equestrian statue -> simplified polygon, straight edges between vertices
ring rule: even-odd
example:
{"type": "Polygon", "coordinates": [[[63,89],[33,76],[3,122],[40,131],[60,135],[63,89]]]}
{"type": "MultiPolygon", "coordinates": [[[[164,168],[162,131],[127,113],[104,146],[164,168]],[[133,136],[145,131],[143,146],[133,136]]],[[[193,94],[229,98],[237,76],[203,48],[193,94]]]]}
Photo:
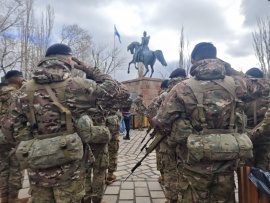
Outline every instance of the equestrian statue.
{"type": "Polygon", "coordinates": [[[127,48],[127,51],[130,51],[132,55],[133,53],[133,58],[131,62],[129,62],[128,71],[129,74],[130,72],[130,66],[133,62],[134,64],[136,69],[138,69],[137,64],[138,62],[142,62],[143,63],[146,70],[145,75],[144,73],[143,78],[149,71],[148,65],[150,65],[151,69],[151,73],[150,78],[151,78],[154,72],[154,68],[153,67],[155,63],[156,59],[164,66],[167,66],[167,64],[164,58],[162,51],[160,50],[153,51],[149,50],[148,43],[149,45],[150,36],[147,36],[146,30],[145,32],[144,30],[141,44],[135,41],[130,44],[127,48]]]}

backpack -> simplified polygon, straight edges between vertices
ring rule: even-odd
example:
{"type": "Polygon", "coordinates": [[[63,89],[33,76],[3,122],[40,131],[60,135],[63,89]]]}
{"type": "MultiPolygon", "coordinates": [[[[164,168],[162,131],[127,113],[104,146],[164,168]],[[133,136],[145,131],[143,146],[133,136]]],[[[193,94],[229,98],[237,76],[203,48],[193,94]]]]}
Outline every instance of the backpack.
{"type": "Polygon", "coordinates": [[[21,141],[18,146],[16,152],[16,156],[22,169],[32,168],[30,169],[44,169],[52,167],[59,166],[66,164],[73,161],[80,160],[83,158],[84,151],[83,148],[83,144],[80,137],[73,129],[71,113],[69,110],[62,105],[52,90],[53,87],[57,93],[57,94],[60,99],[64,99],[65,90],[68,82],[70,79],[64,80],[66,81],[56,83],[39,85],[41,84],[36,84],[33,80],[29,81],[26,85],[26,93],[28,97],[30,109],[30,123],[33,125],[37,125],[34,109],[33,103],[34,95],[35,91],[42,89],[46,89],[52,100],[54,105],[60,110],[61,114],[61,123],[66,125],[66,130],[56,133],[46,134],[48,135],[42,134],[43,135],[38,134],[37,130],[33,130],[33,139],[25,141],[21,141]]]}
{"type": "Polygon", "coordinates": [[[201,124],[202,130],[197,134],[190,134],[187,140],[188,156],[188,160],[190,156],[197,161],[204,160],[216,161],[229,160],[233,160],[239,158],[252,158],[253,154],[252,150],[253,146],[251,141],[247,134],[243,133],[241,134],[236,132],[236,129],[234,129],[236,118],[236,105],[239,101],[235,93],[235,83],[232,77],[225,76],[224,81],[218,80],[211,80],[216,84],[227,91],[230,95],[231,99],[230,116],[229,125],[229,129],[207,129],[207,125],[204,111],[203,96],[204,91],[208,90],[213,91],[214,89],[204,87],[198,80],[192,78],[184,82],[188,84],[196,98],[197,102],[197,109],[201,120],[201,124]]]}

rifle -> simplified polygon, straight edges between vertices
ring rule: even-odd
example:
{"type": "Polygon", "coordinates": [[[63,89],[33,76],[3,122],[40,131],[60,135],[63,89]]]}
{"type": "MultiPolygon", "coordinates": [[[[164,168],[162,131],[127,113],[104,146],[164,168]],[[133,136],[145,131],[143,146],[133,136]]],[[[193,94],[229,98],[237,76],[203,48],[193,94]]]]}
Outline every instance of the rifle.
{"type": "Polygon", "coordinates": [[[157,133],[155,129],[154,130],[150,135],[150,137],[147,141],[142,148],[141,147],[139,154],[135,157],[137,158],[140,154],[147,146],[148,143],[153,139],[156,134],[157,133]]]}
{"type": "Polygon", "coordinates": [[[165,134],[159,134],[149,146],[146,150],[146,153],[144,157],[137,163],[136,164],[131,170],[131,172],[128,177],[124,180],[124,182],[128,179],[139,166],[141,166],[141,164],[146,157],[159,145],[166,136],[165,134]]]}
{"type": "Polygon", "coordinates": [[[147,136],[150,131],[151,131],[152,127],[150,126],[149,126],[146,132],[146,134],[144,138],[142,139],[141,144],[143,143],[147,136]]]}

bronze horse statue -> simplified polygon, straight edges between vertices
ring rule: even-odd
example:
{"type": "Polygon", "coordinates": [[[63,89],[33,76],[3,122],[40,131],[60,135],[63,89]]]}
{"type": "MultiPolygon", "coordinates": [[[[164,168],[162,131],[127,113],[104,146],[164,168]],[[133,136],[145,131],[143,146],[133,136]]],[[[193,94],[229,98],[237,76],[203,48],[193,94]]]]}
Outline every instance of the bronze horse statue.
{"type": "Polygon", "coordinates": [[[136,42],[132,42],[127,48],[127,51],[130,51],[132,55],[133,53],[133,58],[131,62],[129,62],[128,71],[128,75],[130,72],[130,66],[133,62],[137,70],[138,68],[136,65],[136,63],[141,62],[143,63],[146,69],[146,71],[143,77],[149,72],[149,70],[148,66],[150,65],[151,69],[151,73],[150,78],[151,78],[154,72],[154,68],[153,67],[155,63],[156,59],[164,66],[167,66],[167,64],[164,58],[162,51],[160,50],[153,51],[149,50],[142,50],[137,53],[136,53],[140,46],[140,43],[135,41],[136,42]]]}

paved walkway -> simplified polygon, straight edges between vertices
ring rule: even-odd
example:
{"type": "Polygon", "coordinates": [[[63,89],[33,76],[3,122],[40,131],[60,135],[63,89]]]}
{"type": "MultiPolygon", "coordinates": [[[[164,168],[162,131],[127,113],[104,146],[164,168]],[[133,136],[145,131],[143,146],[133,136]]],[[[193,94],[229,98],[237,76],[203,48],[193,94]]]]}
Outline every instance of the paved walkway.
{"type": "MultiPolygon", "coordinates": [[[[132,176],[124,183],[123,182],[128,175],[135,164],[143,157],[144,153],[141,153],[137,159],[136,157],[142,146],[140,143],[145,135],[146,131],[131,130],[131,140],[127,141],[122,139],[122,135],[120,138],[120,144],[118,165],[118,169],[116,173],[118,180],[111,185],[106,187],[104,198],[105,203],[164,203],[166,200],[164,194],[164,190],[161,186],[158,181],[159,173],[156,169],[156,159],[155,152],[151,153],[144,161],[140,167],[136,170],[132,176]]],[[[22,199],[29,197],[28,193],[29,187],[28,178],[26,174],[23,189],[20,191],[19,198],[22,199]]]]}

